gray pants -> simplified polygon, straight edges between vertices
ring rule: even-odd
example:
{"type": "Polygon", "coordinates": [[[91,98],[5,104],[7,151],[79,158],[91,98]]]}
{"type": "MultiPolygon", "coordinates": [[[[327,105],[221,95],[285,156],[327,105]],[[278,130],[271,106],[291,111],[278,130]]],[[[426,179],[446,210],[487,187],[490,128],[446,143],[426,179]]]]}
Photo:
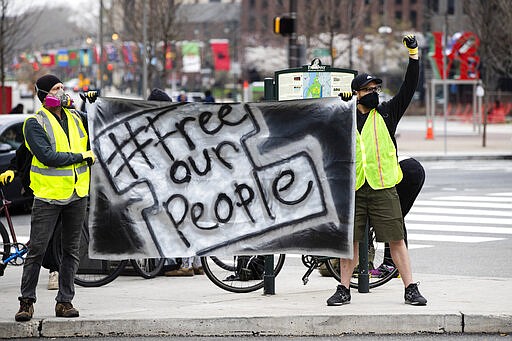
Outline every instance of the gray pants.
{"type": "Polygon", "coordinates": [[[52,204],[39,200],[35,199],[32,210],[30,238],[29,250],[27,254],[23,268],[23,273],[21,283],[21,298],[27,298],[36,302],[36,289],[39,277],[40,270],[47,246],[53,234],[59,215],[62,219],[61,239],[62,247],[62,257],[59,272],[59,288],[56,299],[57,302],[71,302],[75,294],[74,285],[74,277],[78,268],[81,231],[83,225],[86,217],[87,199],[85,197],[63,205],[52,204]]]}

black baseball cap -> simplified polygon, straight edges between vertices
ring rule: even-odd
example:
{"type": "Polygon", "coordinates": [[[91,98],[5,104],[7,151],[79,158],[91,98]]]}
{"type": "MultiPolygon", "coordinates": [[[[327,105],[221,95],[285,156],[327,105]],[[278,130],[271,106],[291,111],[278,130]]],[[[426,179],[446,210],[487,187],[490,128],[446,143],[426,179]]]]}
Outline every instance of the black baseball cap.
{"type": "Polygon", "coordinates": [[[359,90],[371,82],[376,82],[377,84],[381,84],[382,80],[366,73],[363,73],[358,75],[352,80],[351,85],[351,89],[357,91],[359,90]]]}

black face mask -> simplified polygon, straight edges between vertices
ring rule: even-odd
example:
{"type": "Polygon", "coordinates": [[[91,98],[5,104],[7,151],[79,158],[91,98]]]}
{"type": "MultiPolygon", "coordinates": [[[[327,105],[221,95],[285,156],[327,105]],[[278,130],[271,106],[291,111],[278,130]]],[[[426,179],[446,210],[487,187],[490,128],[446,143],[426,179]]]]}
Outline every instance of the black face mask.
{"type": "Polygon", "coordinates": [[[374,92],[371,93],[366,95],[360,98],[357,102],[357,104],[360,104],[371,110],[377,107],[379,103],[379,97],[378,93],[374,92]]]}

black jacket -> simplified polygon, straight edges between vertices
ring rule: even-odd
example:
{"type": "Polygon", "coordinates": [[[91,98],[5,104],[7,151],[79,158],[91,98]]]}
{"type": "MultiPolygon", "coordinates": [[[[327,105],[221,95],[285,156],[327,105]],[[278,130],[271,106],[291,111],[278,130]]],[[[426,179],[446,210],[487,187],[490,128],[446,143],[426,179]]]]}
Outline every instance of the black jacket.
{"type": "MultiPolygon", "coordinates": [[[[20,177],[24,192],[23,195],[32,196],[33,192],[30,186],[30,171],[33,155],[23,142],[16,151],[16,155],[11,160],[8,169],[14,171],[16,176],[20,177]]],[[[28,135],[32,139],[31,148],[37,150],[43,158],[39,160],[46,164],[44,160],[48,162],[46,156],[48,152],[43,150],[50,148],[49,147],[50,142],[44,130],[35,119],[28,119],[25,129],[29,132],[28,135]]],[[[73,160],[80,158],[80,160],[75,162],[81,162],[82,154],[67,153],[73,155],[71,156],[66,155],[63,159],[64,161],[70,158],[73,160]]],[[[82,119],[86,130],[88,132],[87,119],[84,113],[74,110],[82,119]]],[[[67,122],[65,122],[65,132],[68,133],[67,122]]],[[[64,125],[61,120],[61,125],[64,125]]]]}
{"type": "MultiPolygon", "coordinates": [[[[52,150],[50,141],[46,132],[44,129],[35,118],[28,118],[25,124],[24,132],[25,139],[29,146],[33,154],[37,157],[39,161],[48,166],[53,167],[65,166],[81,162],[84,160],[80,153],[63,152],[56,152],[52,150]]],[[[54,116],[63,128],[64,132],[68,135],[68,124],[66,115],[62,115],[62,119],[59,119],[55,114],[54,116]]],[[[88,131],[87,120],[84,114],[75,110],[74,112],[79,114],[82,119],[86,131],[88,131]]]]}
{"type": "MultiPolygon", "coordinates": [[[[395,134],[399,121],[402,117],[410,103],[417,87],[419,78],[419,60],[415,59],[409,58],[409,62],[403,82],[397,94],[389,101],[381,103],[377,106],[377,111],[383,118],[396,149],[397,146],[395,138],[395,134]]],[[[357,110],[357,128],[360,133],[368,116],[368,114],[364,114],[357,110]]]]}

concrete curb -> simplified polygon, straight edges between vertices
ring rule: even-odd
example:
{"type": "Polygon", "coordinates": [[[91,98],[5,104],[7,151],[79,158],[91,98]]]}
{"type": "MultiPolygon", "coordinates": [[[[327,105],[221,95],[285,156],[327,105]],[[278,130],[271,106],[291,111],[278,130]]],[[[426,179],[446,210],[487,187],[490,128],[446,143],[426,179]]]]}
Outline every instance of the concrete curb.
{"type": "Polygon", "coordinates": [[[414,160],[415,159],[419,161],[448,161],[469,160],[512,160],[512,154],[508,155],[502,154],[485,154],[479,155],[469,154],[467,155],[420,155],[414,156],[414,160]]]}
{"type": "Polygon", "coordinates": [[[86,319],[73,319],[65,320],[52,318],[32,321],[25,323],[0,323],[1,338],[64,337],[143,336],[287,336],[306,336],[364,334],[464,333],[512,333],[512,315],[484,315],[459,313],[439,315],[421,314],[406,315],[402,314],[378,315],[342,315],[262,317],[183,318],[153,319],[114,319],[108,320],[86,319]]]}

